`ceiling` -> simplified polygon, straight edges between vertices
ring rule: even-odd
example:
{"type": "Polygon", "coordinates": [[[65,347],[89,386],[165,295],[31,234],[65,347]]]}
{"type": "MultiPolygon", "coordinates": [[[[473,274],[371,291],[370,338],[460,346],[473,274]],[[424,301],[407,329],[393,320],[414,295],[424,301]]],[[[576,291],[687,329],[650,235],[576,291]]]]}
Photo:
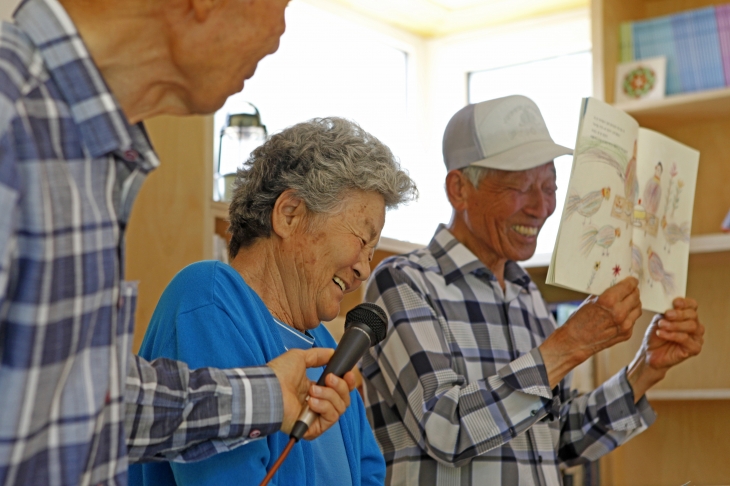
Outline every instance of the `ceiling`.
{"type": "Polygon", "coordinates": [[[425,37],[436,37],[495,25],[542,15],[552,14],[587,6],[590,0],[334,0],[335,2],[368,16],[425,37]]]}

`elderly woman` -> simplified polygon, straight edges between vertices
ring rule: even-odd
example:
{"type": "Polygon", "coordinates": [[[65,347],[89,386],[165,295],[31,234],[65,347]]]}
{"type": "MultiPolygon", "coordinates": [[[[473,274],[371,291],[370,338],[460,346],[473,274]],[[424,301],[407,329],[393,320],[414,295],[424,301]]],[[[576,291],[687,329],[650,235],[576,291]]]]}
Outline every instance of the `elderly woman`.
{"type": "MultiPolygon", "coordinates": [[[[335,341],[321,323],[337,317],[343,295],[357,289],[370,275],[369,263],[383,227],[386,210],[416,196],[416,187],[386,146],[352,122],[334,117],[304,122],[284,130],[256,149],[237,175],[233,200],[230,206],[230,265],[210,261],[193,264],[179,272],[164,292],[154,314],[139,354],[147,358],[167,357],[187,361],[192,367],[211,366],[225,367],[262,365],[291,348],[335,347],[335,341]]],[[[368,424],[359,394],[351,392],[351,404],[340,420],[316,440],[297,442],[271,483],[285,485],[345,485],[384,484],[385,464],[368,424]]],[[[148,464],[131,471],[133,480],[143,475],[145,485],[188,485],[258,484],[280,455],[289,438],[281,432],[194,464],[148,464]]],[[[309,378],[316,381],[323,370],[310,368],[309,378]]]]}

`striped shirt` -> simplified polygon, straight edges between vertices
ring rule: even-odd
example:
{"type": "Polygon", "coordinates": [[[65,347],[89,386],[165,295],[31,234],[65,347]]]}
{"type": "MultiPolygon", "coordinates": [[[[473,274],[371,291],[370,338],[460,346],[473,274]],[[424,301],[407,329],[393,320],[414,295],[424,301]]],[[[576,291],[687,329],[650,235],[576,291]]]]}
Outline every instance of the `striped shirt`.
{"type": "Polygon", "coordinates": [[[535,284],[515,262],[508,262],[505,269],[505,291],[490,271],[442,225],[426,248],[381,262],[369,282],[365,299],[383,307],[389,316],[389,329],[386,339],[364,356],[361,363],[368,416],[386,461],[388,485],[561,485],[560,467],[598,459],[652,424],[655,415],[644,397],[636,406],[624,369],[590,394],[579,396],[571,391],[569,376],[552,390],[538,347],[557,327],[535,284]]]}
{"type": "Polygon", "coordinates": [[[56,0],[27,0],[17,9],[13,23],[0,23],[0,391],[0,484],[45,485],[127,484],[127,462],[141,460],[198,460],[240,444],[249,438],[278,431],[282,415],[281,389],[269,367],[229,370],[203,369],[191,371],[182,363],[169,360],[146,361],[130,354],[137,285],[123,280],[124,233],[135,197],[147,174],[159,164],[142,125],[130,126],[90,56],[71,19],[56,0]]]}

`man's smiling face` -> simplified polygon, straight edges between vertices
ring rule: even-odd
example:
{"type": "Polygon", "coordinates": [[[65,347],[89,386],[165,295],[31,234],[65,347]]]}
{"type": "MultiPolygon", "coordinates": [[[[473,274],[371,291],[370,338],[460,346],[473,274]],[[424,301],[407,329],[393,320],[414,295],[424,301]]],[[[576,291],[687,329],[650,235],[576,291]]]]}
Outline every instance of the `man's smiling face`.
{"type": "Polygon", "coordinates": [[[555,211],[556,201],[556,174],[553,161],[534,168],[522,171],[510,171],[492,170],[482,180],[477,188],[471,188],[467,197],[466,222],[474,241],[487,253],[496,260],[524,261],[530,258],[535,252],[538,233],[546,220],[555,211]]]}

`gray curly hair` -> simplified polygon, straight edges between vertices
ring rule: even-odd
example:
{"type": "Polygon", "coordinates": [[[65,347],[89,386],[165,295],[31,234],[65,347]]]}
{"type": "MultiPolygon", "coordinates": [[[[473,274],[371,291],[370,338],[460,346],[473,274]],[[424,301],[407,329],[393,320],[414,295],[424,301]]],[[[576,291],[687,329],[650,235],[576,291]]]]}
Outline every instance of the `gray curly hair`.
{"type": "Polygon", "coordinates": [[[288,188],[304,201],[308,210],[315,214],[334,214],[342,209],[343,193],[351,188],[383,195],[386,208],[391,209],[418,196],[416,184],[401,167],[389,148],[354,122],[342,118],[332,117],[312,119],[285,129],[254,150],[242,168],[237,171],[233,197],[229,210],[231,240],[229,246],[230,257],[235,258],[241,248],[249,246],[258,238],[271,236],[271,216],[276,200],[288,188]]]}

